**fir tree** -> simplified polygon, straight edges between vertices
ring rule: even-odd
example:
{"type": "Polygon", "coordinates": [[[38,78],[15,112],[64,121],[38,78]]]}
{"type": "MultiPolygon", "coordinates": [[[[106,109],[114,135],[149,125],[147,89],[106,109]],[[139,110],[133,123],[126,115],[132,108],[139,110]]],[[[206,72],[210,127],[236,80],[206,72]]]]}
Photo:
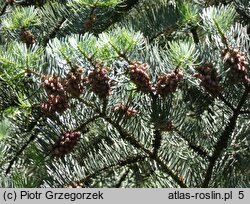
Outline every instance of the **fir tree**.
{"type": "Polygon", "coordinates": [[[1,187],[198,187],[250,187],[250,81],[249,77],[250,41],[250,4],[248,0],[183,0],[52,0],[0,0],[0,173],[1,187]]]}

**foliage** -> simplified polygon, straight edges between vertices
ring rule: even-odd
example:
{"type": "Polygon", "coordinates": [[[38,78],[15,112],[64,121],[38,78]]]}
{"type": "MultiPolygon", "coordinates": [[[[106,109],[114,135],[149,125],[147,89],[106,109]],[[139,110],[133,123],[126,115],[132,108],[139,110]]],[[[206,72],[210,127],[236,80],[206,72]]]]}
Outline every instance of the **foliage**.
{"type": "Polygon", "coordinates": [[[250,139],[249,134],[250,99],[249,58],[250,42],[249,33],[250,27],[249,2],[244,0],[230,1],[213,1],[199,0],[195,1],[145,0],[66,0],[8,1],[0,0],[0,173],[0,187],[148,187],[152,188],[165,187],[250,187],[249,156],[250,139]]]}

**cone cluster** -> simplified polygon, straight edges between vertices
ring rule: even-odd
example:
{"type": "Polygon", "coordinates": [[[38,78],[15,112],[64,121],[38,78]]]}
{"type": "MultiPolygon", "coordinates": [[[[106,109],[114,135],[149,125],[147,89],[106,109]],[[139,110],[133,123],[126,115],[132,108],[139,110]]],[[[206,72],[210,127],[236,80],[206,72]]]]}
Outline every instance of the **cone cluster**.
{"type": "Polygon", "coordinates": [[[46,114],[61,113],[68,109],[69,107],[69,98],[72,97],[79,97],[83,92],[84,87],[83,86],[82,68],[78,67],[74,68],[72,68],[70,72],[67,74],[66,78],[61,78],[57,76],[43,76],[42,79],[43,86],[45,90],[48,95],[48,100],[40,105],[41,108],[46,114]]]}
{"type": "Polygon", "coordinates": [[[41,103],[40,108],[41,106],[42,111],[47,114],[52,114],[57,112],[58,113],[62,113],[69,108],[69,103],[68,98],[64,95],[54,95],[52,94],[48,96],[48,100],[45,102],[41,103]]]}
{"type": "Polygon", "coordinates": [[[82,74],[83,70],[80,68],[76,68],[78,69],[74,69],[69,72],[66,77],[65,84],[64,82],[65,91],[71,95],[71,96],[76,98],[80,96],[83,92],[84,87],[83,86],[82,84],[83,80],[82,74]]]}
{"type": "Polygon", "coordinates": [[[207,64],[207,63],[197,68],[198,73],[195,73],[194,76],[199,79],[201,80],[201,81],[200,85],[209,93],[213,96],[216,96],[220,93],[221,89],[220,84],[219,86],[219,81],[218,79],[216,70],[214,69],[212,64],[207,64]]]}
{"type": "Polygon", "coordinates": [[[43,86],[45,90],[48,94],[63,94],[64,92],[63,82],[62,81],[60,77],[54,76],[45,76],[43,77],[42,78],[43,86]]]}
{"type": "Polygon", "coordinates": [[[116,112],[123,115],[127,117],[131,117],[136,115],[137,114],[137,110],[133,109],[135,108],[129,107],[125,104],[124,103],[120,103],[118,104],[114,107],[114,112],[116,112]]]}
{"type": "Polygon", "coordinates": [[[69,107],[69,102],[68,98],[65,94],[65,90],[63,84],[63,80],[60,78],[56,76],[46,76],[42,77],[43,86],[48,95],[48,97],[47,101],[43,102],[40,106],[43,112],[47,114],[62,113],[69,107]]]}
{"type": "Polygon", "coordinates": [[[183,78],[183,74],[177,71],[172,71],[168,73],[160,75],[157,81],[156,86],[156,90],[157,94],[162,95],[160,96],[165,97],[169,94],[175,92],[177,88],[179,83],[183,78]]]}
{"type": "Polygon", "coordinates": [[[230,66],[231,70],[231,75],[236,82],[242,82],[246,83],[250,81],[248,77],[248,74],[249,64],[247,60],[246,55],[238,49],[234,48],[235,49],[224,49],[222,54],[224,58],[226,64],[230,66]]]}
{"type": "Polygon", "coordinates": [[[36,38],[35,37],[32,33],[31,31],[27,30],[22,30],[20,35],[21,41],[25,43],[30,46],[31,45],[35,43],[36,42],[36,38]]]}
{"type": "Polygon", "coordinates": [[[107,69],[108,68],[100,66],[102,67],[96,67],[88,76],[88,82],[90,85],[93,92],[101,99],[103,99],[109,96],[111,92],[111,88],[110,79],[108,75],[107,74],[107,69]]]}
{"type": "Polygon", "coordinates": [[[146,71],[149,67],[149,65],[148,64],[136,61],[134,61],[129,65],[129,69],[128,72],[131,80],[136,86],[138,91],[140,91],[144,93],[148,93],[152,92],[152,87],[151,80],[149,76],[146,71]]]}
{"type": "Polygon", "coordinates": [[[70,130],[65,132],[60,136],[60,137],[56,143],[53,149],[52,154],[54,157],[59,158],[60,158],[66,155],[67,154],[71,153],[74,149],[75,145],[76,147],[77,142],[80,138],[80,132],[70,130]]]}

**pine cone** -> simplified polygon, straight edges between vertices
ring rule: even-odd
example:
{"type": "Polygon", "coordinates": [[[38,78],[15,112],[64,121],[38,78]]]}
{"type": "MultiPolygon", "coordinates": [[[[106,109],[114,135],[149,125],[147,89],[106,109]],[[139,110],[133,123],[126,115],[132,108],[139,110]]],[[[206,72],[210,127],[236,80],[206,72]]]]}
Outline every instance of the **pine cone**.
{"type": "Polygon", "coordinates": [[[72,69],[67,75],[64,85],[66,92],[67,92],[73,97],[78,98],[83,92],[83,88],[84,88],[82,84],[83,79],[82,74],[83,70],[80,68],[76,68],[78,69],[72,69]]]}
{"type": "Polygon", "coordinates": [[[56,112],[58,113],[62,113],[66,110],[67,110],[69,106],[68,99],[66,96],[62,95],[49,95],[48,100],[48,101],[42,103],[40,107],[41,107],[42,111],[46,113],[47,114],[52,114],[56,112]]]}
{"type": "Polygon", "coordinates": [[[121,103],[117,104],[114,108],[114,112],[116,112],[126,116],[127,117],[131,117],[136,115],[137,114],[137,110],[133,109],[135,108],[129,107],[123,103],[121,103]]]}
{"type": "Polygon", "coordinates": [[[63,94],[64,92],[64,88],[62,84],[62,79],[61,81],[60,77],[54,76],[44,76],[43,78],[42,76],[43,87],[44,87],[46,92],[49,94],[63,94]]]}
{"type": "Polygon", "coordinates": [[[110,78],[108,77],[107,73],[107,69],[104,67],[96,67],[95,70],[90,73],[88,77],[88,81],[90,85],[93,92],[101,99],[103,99],[109,96],[111,92],[110,78]]]}
{"type": "Polygon", "coordinates": [[[138,90],[144,93],[148,93],[152,92],[152,86],[149,75],[146,72],[146,71],[149,67],[149,65],[148,64],[136,61],[133,61],[129,66],[129,73],[128,71],[131,80],[136,86],[138,90]]]}
{"type": "Polygon", "coordinates": [[[224,49],[222,54],[223,58],[224,56],[225,64],[231,68],[231,76],[234,80],[236,82],[240,82],[247,83],[250,81],[248,77],[248,74],[249,64],[246,57],[244,53],[240,52],[240,50],[235,48],[236,49],[224,49]]]}
{"type": "Polygon", "coordinates": [[[157,94],[161,95],[162,97],[166,97],[167,95],[176,91],[178,84],[183,78],[183,74],[176,71],[172,71],[166,74],[163,74],[159,76],[156,86],[156,90],[157,94]]]}
{"type": "Polygon", "coordinates": [[[21,32],[20,39],[21,37],[21,41],[25,43],[29,46],[35,43],[36,41],[35,37],[34,36],[31,32],[32,31],[30,31],[23,29],[21,32]]]}
{"type": "Polygon", "coordinates": [[[52,153],[53,157],[60,158],[73,151],[74,147],[76,146],[77,142],[80,139],[81,133],[76,131],[70,130],[63,133],[55,144],[52,153]]]}
{"type": "Polygon", "coordinates": [[[214,69],[212,64],[207,64],[207,63],[197,68],[198,73],[195,73],[194,75],[195,77],[200,79],[201,81],[200,85],[204,87],[205,90],[213,96],[217,96],[220,93],[221,89],[220,84],[219,86],[219,81],[218,79],[216,70],[214,69]]]}

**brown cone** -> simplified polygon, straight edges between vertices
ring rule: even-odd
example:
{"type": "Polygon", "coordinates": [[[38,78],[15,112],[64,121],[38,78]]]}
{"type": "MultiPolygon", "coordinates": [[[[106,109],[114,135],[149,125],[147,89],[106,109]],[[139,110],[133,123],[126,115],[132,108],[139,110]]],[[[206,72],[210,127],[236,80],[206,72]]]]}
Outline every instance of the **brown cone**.
{"type": "Polygon", "coordinates": [[[176,91],[178,84],[183,78],[183,74],[175,71],[172,71],[166,74],[163,74],[159,76],[156,86],[156,90],[157,94],[162,95],[160,96],[165,97],[171,93],[174,93],[176,91]]]}
{"type": "Polygon", "coordinates": [[[219,86],[219,81],[218,79],[216,70],[214,69],[212,64],[210,64],[206,63],[197,68],[198,73],[195,73],[194,76],[199,79],[201,80],[201,81],[200,85],[209,93],[213,96],[216,96],[220,93],[221,89],[220,84],[219,86]]]}
{"type": "Polygon", "coordinates": [[[103,99],[109,96],[111,92],[110,78],[108,77],[107,72],[107,68],[105,67],[96,67],[95,70],[90,73],[88,77],[88,81],[90,85],[93,92],[101,99],[103,99]]]}
{"type": "Polygon", "coordinates": [[[70,130],[61,134],[60,138],[58,139],[53,148],[53,149],[52,153],[53,157],[60,158],[73,151],[77,143],[80,138],[81,135],[80,132],[70,130]]]}
{"type": "Polygon", "coordinates": [[[144,93],[148,93],[152,92],[152,87],[151,80],[149,76],[146,71],[149,67],[149,65],[148,64],[136,61],[134,61],[129,65],[129,69],[128,72],[131,80],[136,86],[138,90],[144,93]]]}

